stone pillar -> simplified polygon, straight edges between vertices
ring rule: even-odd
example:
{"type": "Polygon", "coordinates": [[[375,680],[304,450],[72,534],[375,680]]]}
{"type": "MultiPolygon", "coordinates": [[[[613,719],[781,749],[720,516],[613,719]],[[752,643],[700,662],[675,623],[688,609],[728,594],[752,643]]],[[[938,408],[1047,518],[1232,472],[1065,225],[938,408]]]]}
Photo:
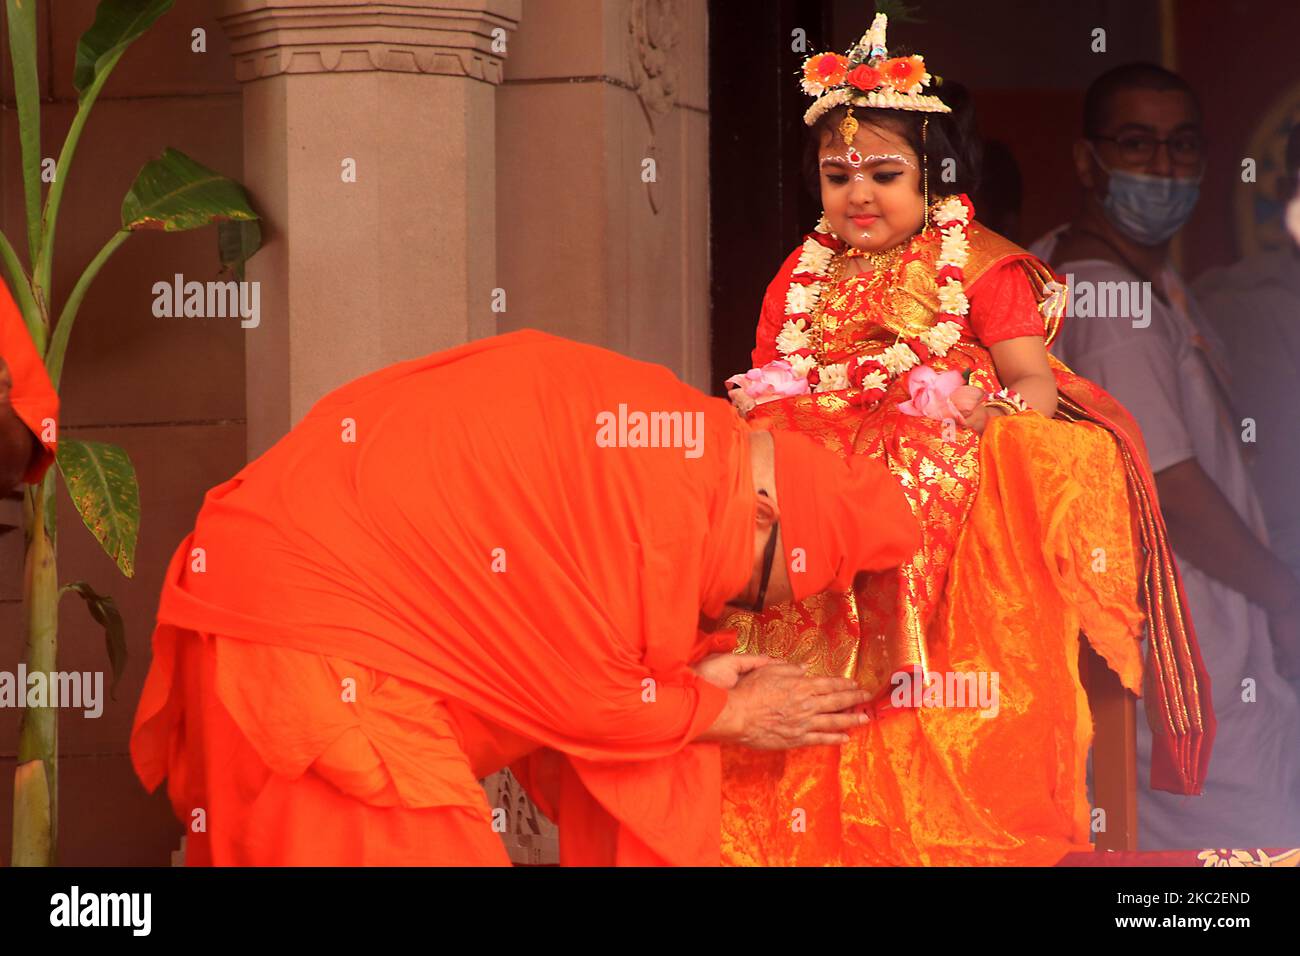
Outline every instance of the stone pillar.
{"type": "Polygon", "coordinates": [[[707,11],[704,3],[684,0],[527,0],[525,21],[512,42],[497,106],[498,269],[508,308],[498,317],[501,331],[533,326],[666,365],[696,387],[709,388],[709,265],[707,11]]]}
{"type": "Polygon", "coordinates": [[[237,78],[243,84],[244,182],[262,219],[264,248],[249,262],[246,279],[260,282],[262,323],[246,330],[248,457],[262,453],[300,419],[319,398],[342,383],[387,365],[497,332],[489,301],[496,280],[495,99],[509,34],[520,18],[521,0],[222,0],[220,20],[230,39],[237,78]]]}

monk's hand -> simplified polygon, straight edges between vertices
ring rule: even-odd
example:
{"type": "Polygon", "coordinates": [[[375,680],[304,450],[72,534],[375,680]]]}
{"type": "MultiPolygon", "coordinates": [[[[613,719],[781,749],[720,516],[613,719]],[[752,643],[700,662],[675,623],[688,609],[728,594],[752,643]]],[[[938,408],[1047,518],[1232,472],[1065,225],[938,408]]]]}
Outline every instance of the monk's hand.
{"type": "Polygon", "coordinates": [[[871,696],[850,679],[835,677],[809,677],[801,666],[783,663],[769,663],[742,676],[731,694],[739,706],[740,728],[733,741],[757,749],[785,749],[816,745],[837,745],[848,741],[848,731],[870,721],[866,713],[848,713],[849,709],[868,703],[871,696]]]}
{"type": "Polygon", "coordinates": [[[691,667],[695,674],[705,681],[727,690],[733,689],[743,675],[775,661],[775,659],[760,655],[725,653],[719,653],[707,656],[691,667]]]}

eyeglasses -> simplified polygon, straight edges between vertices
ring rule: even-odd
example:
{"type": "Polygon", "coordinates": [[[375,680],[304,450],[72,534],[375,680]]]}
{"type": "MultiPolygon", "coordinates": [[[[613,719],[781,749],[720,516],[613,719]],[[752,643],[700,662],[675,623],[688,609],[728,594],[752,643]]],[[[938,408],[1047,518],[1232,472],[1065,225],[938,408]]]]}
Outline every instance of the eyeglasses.
{"type": "Polygon", "coordinates": [[[1166,145],[1172,163],[1181,166],[1198,166],[1204,157],[1204,141],[1199,133],[1188,131],[1163,139],[1144,133],[1125,133],[1117,137],[1107,136],[1093,136],[1089,139],[1115,143],[1122,161],[1129,165],[1145,165],[1153,159],[1159,146],[1166,145]]]}

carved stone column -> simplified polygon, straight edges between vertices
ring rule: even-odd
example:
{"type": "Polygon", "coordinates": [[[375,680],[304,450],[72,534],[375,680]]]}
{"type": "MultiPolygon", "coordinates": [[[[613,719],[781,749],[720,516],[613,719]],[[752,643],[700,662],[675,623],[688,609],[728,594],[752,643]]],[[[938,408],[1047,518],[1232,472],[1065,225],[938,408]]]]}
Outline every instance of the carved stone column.
{"type": "Polygon", "coordinates": [[[513,43],[498,101],[498,266],[509,306],[500,317],[501,330],[534,326],[668,366],[690,383],[709,389],[709,241],[707,8],[694,0],[527,0],[525,21],[513,43]]]}
{"type": "Polygon", "coordinates": [[[510,32],[520,19],[521,0],[222,0],[221,21],[231,40],[237,78],[244,84],[244,181],[263,220],[264,248],[248,264],[247,279],[260,283],[262,320],[246,332],[248,451],[253,458],[279,439],[321,396],[344,382],[383,366],[496,332],[490,301],[496,278],[495,100],[510,32]]]}

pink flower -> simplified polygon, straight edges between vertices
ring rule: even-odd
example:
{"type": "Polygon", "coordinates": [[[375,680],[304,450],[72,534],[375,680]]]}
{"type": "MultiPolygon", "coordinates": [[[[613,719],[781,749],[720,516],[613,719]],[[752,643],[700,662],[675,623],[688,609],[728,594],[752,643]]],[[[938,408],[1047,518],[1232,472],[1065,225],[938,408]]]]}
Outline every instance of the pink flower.
{"type": "Polygon", "coordinates": [[[910,371],[906,380],[911,400],[898,404],[898,409],[908,416],[923,417],[938,420],[951,419],[958,422],[964,422],[964,416],[952,400],[959,397],[961,406],[973,405],[967,392],[979,394],[979,390],[971,386],[966,386],[963,372],[955,370],[938,373],[928,365],[920,365],[910,371]]]}
{"type": "Polygon", "coordinates": [[[726,384],[740,387],[746,396],[753,399],[759,404],[765,402],[796,395],[807,394],[809,390],[808,380],[804,377],[796,376],[789,362],[782,360],[774,360],[761,368],[752,368],[746,373],[734,375],[726,380],[726,384]]]}

